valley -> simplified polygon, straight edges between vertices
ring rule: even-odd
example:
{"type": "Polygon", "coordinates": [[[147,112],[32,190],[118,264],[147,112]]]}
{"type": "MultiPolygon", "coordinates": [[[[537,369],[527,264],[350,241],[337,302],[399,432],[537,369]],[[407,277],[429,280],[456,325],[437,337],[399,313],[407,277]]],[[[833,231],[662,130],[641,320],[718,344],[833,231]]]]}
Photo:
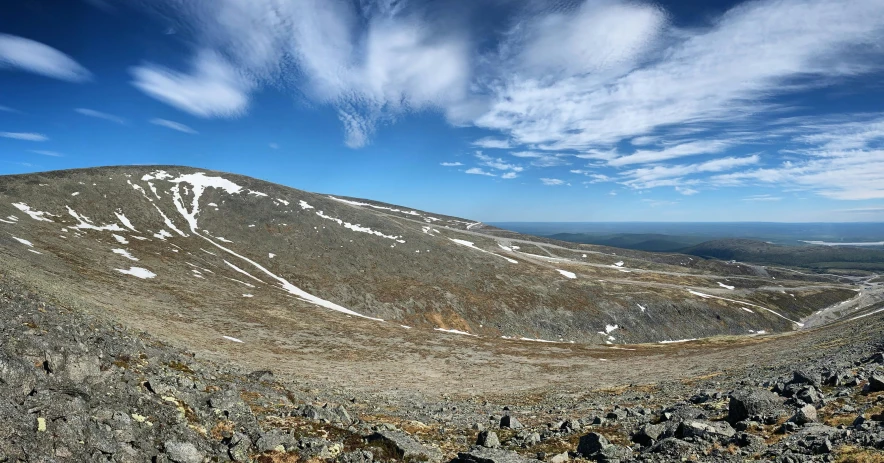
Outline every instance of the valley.
{"type": "MultiPolygon", "coordinates": [[[[48,365],[35,384],[72,381],[79,377],[49,351],[84,351],[96,362],[87,377],[110,381],[121,373],[139,402],[164,401],[137,384],[173,381],[180,386],[166,397],[178,397],[200,420],[184,419],[182,433],[203,451],[232,458],[233,434],[212,441],[213,411],[201,411],[215,382],[245,398],[259,392],[266,399],[238,423],[253,444],[273,429],[285,429],[291,441],[308,438],[278,425],[296,414],[299,427],[326,426],[323,446],[337,443],[328,433],[347,432],[358,440],[389,425],[439,449],[449,460],[470,449],[476,433],[506,406],[527,423],[529,434],[498,431],[510,451],[489,461],[535,457],[540,452],[575,452],[578,431],[603,430],[626,453],[634,429],[655,420],[656,413],[703,390],[718,390],[718,412],[704,412],[714,422],[728,393],[747,384],[767,388],[795,369],[850,370],[863,386],[877,370],[863,359],[881,349],[883,286],[875,277],[812,273],[797,269],[565,242],[511,232],[471,220],[363,199],[310,193],[238,175],[172,166],[123,166],[0,177],[0,259],[4,293],[6,355],[48,365]],[[303,407],[324,404],[343,405],[354,415],[350,425],[303,415],[303,407]],[[547,420],[584,419],[550,434],[547,420]],[[203,389],[191,393],[180,389],[182,372],[203,389]],[[128,360],[144,353],[146,363],[136,368],[128,360]],[[272,371],[263,383],[249,374],[272,371]],[[592,425],[591,415],[607,416],[615,415],[592,425]],[[101,344],[106,337],[129,347],[101,344]],[[81,332],[70,341],[66,331],[81,332]]],[[[706,448],[721,437],[668,438],[692,445],[683,452],[711,462],[725,457],[706,448]]],[[[783,449],[766,444],[744,454],[737,451],[729,455],[736,460],[783,449]]],[[[668,461],[648,445],[636,444],[633,456],[668,461]]],[[[246,448],[252,459],[281,452],[275,446],[246,448]]],[[[140,444],[167,454],[165,436],[157,442],[140,444]]],[[[362,451],[341,436],[348,453],[362,451]]],[[[846,397],[863,402],[855,388],[846,397]]],[[[10,388],[10,372],[0,382],[10,388]]]]}

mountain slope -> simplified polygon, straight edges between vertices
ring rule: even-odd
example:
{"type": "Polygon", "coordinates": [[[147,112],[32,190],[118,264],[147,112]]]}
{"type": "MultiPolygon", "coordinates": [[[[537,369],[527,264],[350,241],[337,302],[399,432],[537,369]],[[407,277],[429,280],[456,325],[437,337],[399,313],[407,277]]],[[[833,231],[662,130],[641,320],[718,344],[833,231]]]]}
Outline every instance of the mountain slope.
{"type": "Polygon", "coordinates": [[[683,253],[701,257],[779,265],[798,266],[809,268],[826,269],[848,268],[875,271],[884,271],[884,251],[870,248],[843,246],[820,246],[816,245],[790,246],[777,245],[755,240],[739,239],[725,239],[708,241],[680,250],[683,253]]]}
{"type": "Polygon", "coordinates": [[[301,330],[321,332],[330,324],[381,323],[384,331],[413,329],[432,334],[467,333],[491,339],[520,338],[591,344],[653,342],[727,334],[786,331],[799,327],[801,318],[856,294],[850,287],[832,283],[813,283],[758,277],[737,266],[717,266],[715,275],[697,267],[686,256],[675,256],[666,264],[656,256],[634,252],[628,257],[612,255],[609,248],[572,244],[564,246],[487,227],[480,223],[372,201],[314,194],[237,175],[168,166],[128,166],[0,177],[0,251],[6,266],[62,296],[101,304],[130,324],[153,331],[163,326],[173,338],[200,326],[216,339],[236,336],[276,318],[296,319],[301,330]],[[318,321],[311,329],[303,326],[312,317],[318,321]]]}

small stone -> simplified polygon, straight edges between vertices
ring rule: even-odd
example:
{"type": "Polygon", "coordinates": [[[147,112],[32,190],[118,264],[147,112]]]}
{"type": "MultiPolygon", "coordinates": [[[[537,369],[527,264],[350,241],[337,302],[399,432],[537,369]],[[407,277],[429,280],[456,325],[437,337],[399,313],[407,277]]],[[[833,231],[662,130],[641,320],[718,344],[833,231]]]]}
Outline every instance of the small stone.
{"type": "Polygon", "coordinates": [[[47,427],[46,425],[46,421],[44,417],[38,417],[37,420],[37,431],[40,432],[46,432],[47,427]]]}

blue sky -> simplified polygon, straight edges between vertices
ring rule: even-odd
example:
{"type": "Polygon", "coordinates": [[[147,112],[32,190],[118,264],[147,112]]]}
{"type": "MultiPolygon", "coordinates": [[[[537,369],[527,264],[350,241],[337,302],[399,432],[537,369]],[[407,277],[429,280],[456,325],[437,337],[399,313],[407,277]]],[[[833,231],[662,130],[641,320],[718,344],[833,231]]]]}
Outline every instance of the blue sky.
{"type": "Polygon", "coordinates": [[[376,199],[484,221],[884,221],[884,3],[879,0],[764,0],[751,2],[576,0],[187,0],[33,0],[6,4],[0,20],[0,174],[119,164],[181,164],[245,174],[307,190],[376,199]]]}

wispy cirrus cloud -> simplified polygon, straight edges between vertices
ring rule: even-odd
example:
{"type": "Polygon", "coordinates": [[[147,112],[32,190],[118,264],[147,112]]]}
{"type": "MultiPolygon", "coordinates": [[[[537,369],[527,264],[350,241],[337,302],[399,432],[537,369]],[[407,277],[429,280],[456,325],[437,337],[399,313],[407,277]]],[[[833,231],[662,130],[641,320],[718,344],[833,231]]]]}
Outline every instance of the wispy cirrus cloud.
{"type": "Polygon", "coordinates": [[[159,126],[168,128],[177,131],[189,134],[198,134],[198,132],[190,127],[186,125],[177,122],[158,118],[156,118],[149,121],[152,124],[159,126]]]}
{"type": "Polygon", "coordinates": [[[75,108],[74,111],[80,114],[85,116],[90,117],[101,119],[113,122],[121,125],[125,125],[126,123],[125,119],[114,115],[87,108],[75,108]]]}
{"type": "Polygon", "coordinates": [[[58,152],[49,150],[28,150],[32,153],[41,155],[45,156],[56,157],[63,157],[64,155],[58,152]]]}
{"type": "Polygon", "coordinates": [[[0,34],[0,69],[7,68],[12,68],[70,82],[84,82],[90,80],[91,73],[69,56],[58,50],[42,43],[22,37],[5,34],[0,34]]]}
{"type": "Polygon", "coordinates": [[[38,142],[47,141],[50,139],[46,135],[38,133],[26,132],[0,132],[0,137],[5,138],[28,141],[34,141],[38,142]]]}
{"type": "Polygon", "coordinates": [[[568,183],[567,182],[561,179],[555,178],[540,178],[541,183],[548,186],[558,186],[565,185],[568,183]]]}
{"type": "Polygon", "coordinates": [[[0,105],[0,112],[9,112],[13,113],[18,112],[18,111],[12,108],[6,106],[0,105]]]}
{"type": "Polygon", "coordinates": [[[443,162],[439,164],[443,166],[450,167],[462,166],[464,165],[460,162],[443,162]]]}
{"type": "Polygon", "coordinates": [[[761,194],[759,195],[754,195],[742,198],[742,201],[759,201],[763,202],[780,201],[782,198],[778,196],[774,196],[769,194],[761,194]]]}

